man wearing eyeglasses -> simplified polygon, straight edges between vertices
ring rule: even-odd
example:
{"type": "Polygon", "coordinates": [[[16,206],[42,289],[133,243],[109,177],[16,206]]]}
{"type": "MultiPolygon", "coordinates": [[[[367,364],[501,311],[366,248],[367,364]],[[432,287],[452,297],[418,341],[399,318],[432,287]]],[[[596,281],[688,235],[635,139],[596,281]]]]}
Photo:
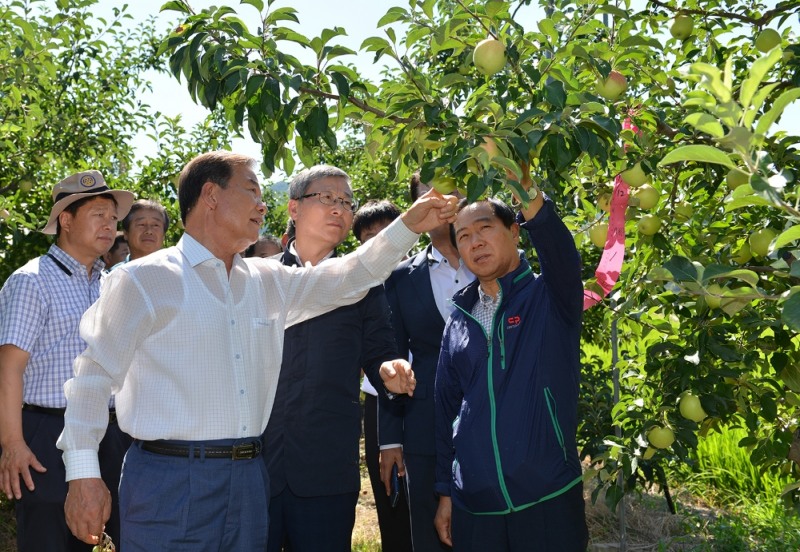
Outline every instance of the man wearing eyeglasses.
{"type": "MultiPolygon", "coordinates": [[[[271,481],[268,551],[278,552],[285,546],[295,552],[336,551],[349,552],[360,483],[359,457],[360,417],[359,391],[361,367],[376,389],[384,390],[377,370],[382,362],[397,358],[388,305],[382,286],[377,286],[358,302],[287,328],[280,375],[273,411],[264,436],[265,460],[271,481]]],[[[349,177],[345,172],[332,166],[319,165],[298,173],[289,186],[288,212],[295,225],[295,238],[288,243],[280,259],[288,266],[318,265],[335,256],[335,248],[344,241],[350,231],[357,203],[353,198],[349,177]]]]}

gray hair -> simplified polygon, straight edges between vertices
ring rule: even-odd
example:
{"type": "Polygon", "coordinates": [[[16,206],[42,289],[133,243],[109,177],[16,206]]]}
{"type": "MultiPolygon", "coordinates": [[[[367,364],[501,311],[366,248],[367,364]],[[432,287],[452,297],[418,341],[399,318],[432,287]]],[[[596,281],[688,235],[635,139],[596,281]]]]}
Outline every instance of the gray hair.
{"type": "Polygon", "coordinates": [[[349,187],[351,184],[350,177],[346,172],[336,167],[329,165],[315,165],[300,172],[293,178],[289,186],[289,199],[298,199],[305,195],[313,182],[325,178],[343,178],[349,187]]]}

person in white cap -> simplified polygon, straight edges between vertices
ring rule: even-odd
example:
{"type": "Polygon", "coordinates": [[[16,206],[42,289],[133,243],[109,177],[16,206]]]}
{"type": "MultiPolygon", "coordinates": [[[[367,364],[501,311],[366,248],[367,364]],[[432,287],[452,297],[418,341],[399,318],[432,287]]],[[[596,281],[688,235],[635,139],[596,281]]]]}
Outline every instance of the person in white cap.
{"type": "MultiPolygon", "coordinates": [[[[99,296],[104,263],[98,259],[114,245],[118,220],[126,215],[134,199],[132,192],[109,189],[100,171],[90,170],[75,174],[59,182],[52,191],[54,205],[42,233],[56,235],[56,241],[45,255],[32,260],[14,272],[0,289],[0,489],[9,499],[16,498],[18,551],[87,550],[87,545],[72,536],[65,521],[64,510],[67,488],[64,465],[55,443],[63,428],[66,403],[63,385],[73,374],[73,362],[86,346],[78,331],[81,316],[99,296]]],[[[108,488],[116,490],[123,456],[131,441],[111,422],[99,451],[108,488]]],[[[118,516],[116,508],[106,528],[110,535],[118,534],[118,516]]],[[[115,422],[114,410],[109,410],[110,421],[115,422]]]]}

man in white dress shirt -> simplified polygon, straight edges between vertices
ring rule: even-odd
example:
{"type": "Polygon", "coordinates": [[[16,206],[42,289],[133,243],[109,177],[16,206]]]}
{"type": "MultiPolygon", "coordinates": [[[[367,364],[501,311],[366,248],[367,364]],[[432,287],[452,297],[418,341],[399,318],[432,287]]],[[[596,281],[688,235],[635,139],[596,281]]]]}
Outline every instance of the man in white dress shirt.
{"type": "MultiPolygon", "coordinates": [[[[80,329],[88,349],[75,361],[75,377],[64,386],[68,401],[64,430],[58,445],[63,451],[69,489],[65,510],[69,528],[82,541],[96,543],[108,514],[108,490],[99,477],[96,450],[107,423],[107,398],[116,392],[119,426],[137,440],[127,453],[120,486],[121,548],[127,552],[157,549],[226,550],[263,549],[266,543],[269,484],[258,437],[267,425],[277,386],[285,326],[357,301],[373,286],[385,279],[420,233],[453,217],[456,199],[432,195],[423,198],[383,233],[351,255],[311,268],[286,267],[271,259],[242,259],[238,253],[257,239],[266,209],[250,158],[226,152],[213,152],[196,157],[181,172],[178,201],[186,232],[177,245],[116,269],[107,281],[101,298],[84,316],[80,329]]],[[[381,366],[381,375],[389,392],[413,391],[415,383],[408,364],[398,360],[381,366]]]]}

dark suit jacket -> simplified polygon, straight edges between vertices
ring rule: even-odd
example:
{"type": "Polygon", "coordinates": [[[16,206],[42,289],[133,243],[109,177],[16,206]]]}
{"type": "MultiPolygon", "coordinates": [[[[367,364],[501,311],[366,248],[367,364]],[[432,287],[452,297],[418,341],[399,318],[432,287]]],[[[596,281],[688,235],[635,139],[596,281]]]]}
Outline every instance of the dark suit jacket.
{"type": "MultiPolygon", "coordinates": [[[[390,314],[383,287],[376,286],[360,301],[290,327],[285,332],[282,364],[274,406],[264,437],[264,458],[270,476],[272,496],[278,495],[287,484],[296,495],[305,497],[333,495],[359,491],[360,486],[359,455],[359,440],[361,432],[360,385],[360,371],[362,366],[376,389],[382,390],[383,386],[378,372],[381,363],[398,357],[390,321],[390,314]]],[[[287,265],[297,264],[294,255],[284,252],[280,259],[287,265]]]]}
{"type": "Polygon", "coordinates": [[[400,264],[385,283],[386,294],[392,313],[392,324],[394,328],[399,355],[403,358],[408,358],[408,352],[412,352],[412,366],[417,382],[413,396],[406,401],[391,403],[383,398],[379,399],[379,442],[383,445],[401,443],[407,453],[435,455],[434,434],[434,385],[439,353],[445,322],[437,308],[430,282],[429,257],[431,249],[430,244],[426,249],[400,264]]]}

